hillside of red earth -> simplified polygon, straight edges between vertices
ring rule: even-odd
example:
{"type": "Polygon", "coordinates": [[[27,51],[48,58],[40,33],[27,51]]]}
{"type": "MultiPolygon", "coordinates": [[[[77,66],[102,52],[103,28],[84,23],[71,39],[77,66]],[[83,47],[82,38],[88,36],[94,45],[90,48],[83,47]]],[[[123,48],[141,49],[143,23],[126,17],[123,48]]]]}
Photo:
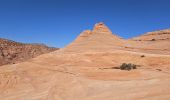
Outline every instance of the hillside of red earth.
{"type": "Polygon", "coordinates": [[[10,40],[0,38],[0,66],[2,65],[9,64],[13,64],[25,61],[32,58],[36,57],[42,54],[48,53],[59,49],[55,48],[45,46],[47,45],[39,44],[26,44],[17,42],[10,40]]]}

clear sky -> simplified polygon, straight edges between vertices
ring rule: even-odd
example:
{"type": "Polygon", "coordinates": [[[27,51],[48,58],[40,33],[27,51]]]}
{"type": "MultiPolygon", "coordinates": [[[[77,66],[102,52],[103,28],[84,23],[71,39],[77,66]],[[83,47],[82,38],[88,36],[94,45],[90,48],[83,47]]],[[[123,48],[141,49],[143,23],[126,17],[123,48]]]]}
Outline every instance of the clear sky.
{"type": "Polygon", "coordinates": [[[68,44],[75,39],[80,32],[86,29],[92,29],[93,25],[98,22],[104,22],[112,31],[114,33],[124,38],[128,38],[139,35],[146,32],[151,31],[163,29],[170,28],[170,0],[0,0],[0,37],[9,39],[20,42],[29,43],[43,43],[49,46],[59,47],[63,47],[68,44]]]}

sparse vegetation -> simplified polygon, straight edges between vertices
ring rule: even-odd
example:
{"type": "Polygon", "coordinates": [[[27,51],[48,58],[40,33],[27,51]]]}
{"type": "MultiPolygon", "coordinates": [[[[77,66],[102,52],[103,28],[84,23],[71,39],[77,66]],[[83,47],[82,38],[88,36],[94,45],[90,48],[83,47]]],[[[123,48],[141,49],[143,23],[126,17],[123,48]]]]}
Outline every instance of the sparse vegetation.
{"type": "Polygon", "coordinates": [[[120,67],[121,70],[129,70],[127,71],[134,69],[138,68],[137,67],[137,65],[129,63],[127,64],[128,63],[123,63],[120,67]]]}
{"type": "Polygon", "coordinates": [[[162,71],[161,69],[157,69],[155,70],[162,71]]]}
{"type": "Polygon", "coordinates": [[[117,67],[112,67],[102,68],[98,68],[103,70],[104,69],[114,69],[127,70],[129,71],[133,69],[138,69],[136,68],[141,66],[140,65],[136,65],[131,63],[123,63],[121,66],[117,67]]]}
{"type": "Polygon", "coordinates": [[[145,55],[141,55],[142,58],[146,56],[145,55]]]}
{"type": "Polygon", "coordinates": [[[152,39],[151,41],[156,41],[156,39],[152,39]]]}

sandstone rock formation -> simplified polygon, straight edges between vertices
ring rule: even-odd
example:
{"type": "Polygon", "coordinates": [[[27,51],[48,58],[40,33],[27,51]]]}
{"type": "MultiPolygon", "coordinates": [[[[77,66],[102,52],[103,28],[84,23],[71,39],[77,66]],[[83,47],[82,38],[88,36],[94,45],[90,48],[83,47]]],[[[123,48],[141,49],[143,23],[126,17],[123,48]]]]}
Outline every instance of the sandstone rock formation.
{"type": "Polygon", "coordinates": [[[98,50],[100,51],[111,50],[115,48],[119,48],[123,47],[126,43],[122,38],[114,34],[114,36],[108,27],[103,24],[105,23],[96,23],[92,31],[90,30],[86,30],[81,33],[74,42],[69,45],[63,50],[68,51],[72,52],[70,51],[83,52],[94,51],[98,51],[98,50]]]}
{"type": "Polygon", "coordinates": [[[31,58],[37,57],[37,56],[42,54],[51,52],[57,50],[57,48],[51,48],[46,46],[42,44],[26,44],[20,43],[5,39],[0,39],[0,66],[6,64],[14,64],[16,63],[25,61],[31,58]]]}
{"type": "Polygon", "coordinates": [[[151,43],[154,41],[137,41],[132,39],[128,40],[125,40],[117,36],[112,34],[110,30],[102,23],[98,23],[100,24],[96,24],[93,30],[88,30],[81,33],[74,42],[62,49],[47,54],[41,55],[37,57],[21,63],[10,65],[0,67],[0,98],[3,100],[70,100],[170,100],[170,75],[170,54],[168,49],[163,51],[162,52],[162,48],[167,48],[168,45],[160,46],[162,44],[155,45],[157,44],[151,43]],[[131,71],[126,71],[118,69],[113,68],[121,65],[123,63],[131,63],[141,66],[136,69],[131,71]]]}
{"type": "Polygon", "coordinates": [[[169,54],[170,54],[170,46],[168,46],[170,42],[170,29],[166,29],[166,30],[155,31],[153,32],[149,32],[137,37],[135,37],[131,39],[129,39],[131,43],[132,41],[133,46],[136,46],[134,47],[139,48],[138,50],[145,52],[154,53],[169,54]]]}
{"type": "Polygon", "coordinates": [[[169,36],[170,38],[170,29],[165,29],[167,30],[163,30],[151,32],[145,33],[145,34],[138,37],[132,38],[132,40],[137,41],[166,41],[170,40],[169,36]]]}

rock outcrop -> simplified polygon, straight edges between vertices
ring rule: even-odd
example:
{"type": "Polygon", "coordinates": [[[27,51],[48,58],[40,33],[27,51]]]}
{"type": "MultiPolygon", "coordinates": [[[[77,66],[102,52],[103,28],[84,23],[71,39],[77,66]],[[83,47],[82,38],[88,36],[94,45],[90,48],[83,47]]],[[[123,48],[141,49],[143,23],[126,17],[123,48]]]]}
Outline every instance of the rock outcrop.
{"type": "Polygon", "coordinates": [[[120,37],[112,33],[110,29],[103,23],[102,22],[100,23],[95,24],[94,28],[92,29],[94,30],[86,30],[81,33],[75,40],[64,49],[66,51],[73,52],[71,51],[79,52],[97,51],[95,50],[103,51],[107,51],[115,49],[113,48],[118,48],[122,47],[126,44],[125,40],[124,40],[120,37]]]}
{"type": "Polygon", "coordinates": [[[162,48],[168,47],[170,45],[159,46],[162,44],[152,43],[156,41],[143,41],[125,40],[111,33],[111,31],[102,23],[100,23],[95,25],[93,30],[88,30],[81,33],[74,42],[62,49],[46,54],[37,57],[22,63],[2,66],[0,68],[0,99],[5,100],[71,100],[170,100],[170,74],[170,54],[166,53],[168,50],[162,52],[162,48]],[[137,65],[137,69],[130,71],[115,69],[117,67],[122,65],[122,63],[131,63],[137,65]]]}
{"type": "Polygon", "coordinates": [[[39,44],[25,44],[5,39],[0,39],[0,65],[9,64],[14,64],[20,62],[26,61],[27,60],[38,56],[42,54],[51,52],[57,50],[57,48],[52,48],[45,46],[47,45],[39,44]]]}
{"type": "Polygon", "coordinates": [[[73,42],[63,49],[63,51],[68,52],[86,52],[107,51],[111,51],[115,49],[125,50],[132,51],[138,51],[146,53],[169,54],[170,54],[170,46],[166,46],[170,43],[170,30],[163,30],[154,32],[150,32],[135,38],[129,39],[127,40],[120,37],[115,34],[113,34],[109,28],[103,23],[98,23],[94,26],[93,30],[86,30],[81,33],[73,42]]]}
{"type": "MultiPolygon", "coordinates": [[[[155,31],[153,32],[149,32],[137,37],[135,37],[131,39],[128,40],[130,41],[128,41],[131,45],[130,47],[132,48],[137,48],[139,51],[153,53],[169,54],[170,54],[170,46],[168,46],[170,42],[170,29],[166,29],[166,30],[155,31]]],[[[135,50],[137,49],[133,49],[135,50]]]]}
{"type": "Polygon", "coordinates": [[[137,37],[133,38],[132,39],[132,40],[137,41],[166,41],[166,40],[170,41],[170,29],[166,29],[166,30],[155,31],[153,32],[149,32],[137,37]]]}

